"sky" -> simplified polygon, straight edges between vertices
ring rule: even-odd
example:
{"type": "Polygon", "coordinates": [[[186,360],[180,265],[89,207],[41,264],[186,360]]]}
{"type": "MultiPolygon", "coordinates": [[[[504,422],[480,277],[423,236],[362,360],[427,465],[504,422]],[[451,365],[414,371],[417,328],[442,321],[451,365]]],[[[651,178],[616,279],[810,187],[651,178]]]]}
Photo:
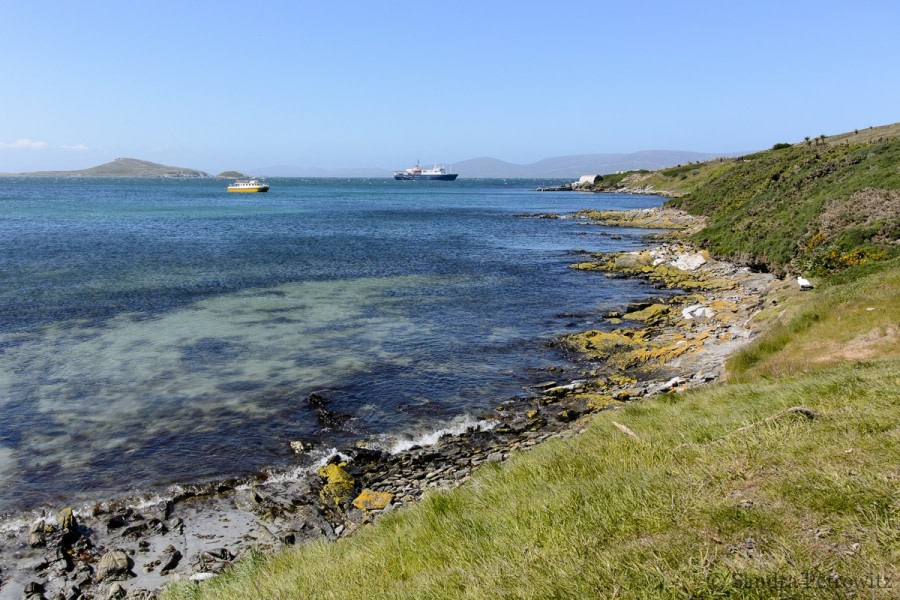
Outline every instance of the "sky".
{"type": "Polygon", "coordinates": [[[769,148],[772,144],[900,121],[900,4],[897,0],[615,1],[446,1],[440,3],[344,0],[143,2],[23,0],[0,0],[0,73],[0,172],[79,169],[126,157],[215,172],[230,169],[249,171],[281,164],[305,168],[405,168],[417,161],[451,163],[485,155],[521,165],[556,156],[663,149],[705,152],[740,152],[769,148]]]}

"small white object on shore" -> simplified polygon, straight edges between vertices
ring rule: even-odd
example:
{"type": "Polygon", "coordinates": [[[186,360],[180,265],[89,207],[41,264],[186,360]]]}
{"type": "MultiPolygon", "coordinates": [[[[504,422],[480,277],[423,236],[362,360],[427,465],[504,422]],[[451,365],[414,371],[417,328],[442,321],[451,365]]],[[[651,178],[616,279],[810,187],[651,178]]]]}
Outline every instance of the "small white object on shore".
{"type": "Polygon", "coordinates": [[[800,276],[797,277],[797,282],[801,290],[806,290],[814,288],[810,281],[800,276]]]}
{"type": "Polygon", "coordinates": [[[190,576],[189,580],[197,582],[208,580],[216,577],[217,573],[207,572],[199,572],[190,576]]]}

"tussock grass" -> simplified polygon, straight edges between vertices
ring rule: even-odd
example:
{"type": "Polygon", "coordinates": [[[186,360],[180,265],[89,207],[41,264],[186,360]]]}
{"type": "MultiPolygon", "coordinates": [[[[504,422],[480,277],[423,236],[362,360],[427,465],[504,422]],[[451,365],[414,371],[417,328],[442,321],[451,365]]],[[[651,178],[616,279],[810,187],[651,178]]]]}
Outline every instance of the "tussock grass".
{"type": "MultiPolygon", "coordinates": [[[[900,382],[900,361],[891,358],[834,365],[786,380],[723,385],[631,404],[621,410],[599,413],[584,433],[519,454],[506,464],[485,466],[465,488],[428,495],[419,505],[384,516],[375,525],[340,543],[318,543],[271,557],[252,556],[225,575],[199,586],[185,583],[167,590],[164,598],[472,598],[698,597],[797,598],[843,597],[847,585],[865,597],[895,597],[882,578],[898,583],[900,559],[900,429],[897,424],[900,382]],[[817,413],[814,420],[791,412],[768,422],[771,416],[799,404],[817,413]],[[611,424],[613,420],[630,428],[640,439],[626,436],[611,424]]],[[[820,330],[818,320],[807,331],[820,330]]]]}

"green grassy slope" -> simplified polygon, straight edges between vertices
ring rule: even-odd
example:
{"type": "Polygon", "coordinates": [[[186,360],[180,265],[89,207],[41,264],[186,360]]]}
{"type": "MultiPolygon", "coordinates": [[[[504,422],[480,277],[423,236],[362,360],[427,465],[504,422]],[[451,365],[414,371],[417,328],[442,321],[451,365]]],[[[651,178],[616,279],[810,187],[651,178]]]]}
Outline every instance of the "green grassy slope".
{"type": "Polygon", "coordinates": [[[900,141],[896,138],[870,144],[796,145],[786,149],[766,151],[729,163],[716,171],[698,188],[686,196],[673,200],[669,204],[709,217],[708,226],[692,239],[717,255],[761,266],[776,272],[795,271],[827,272],[862,262],[886,258],[897,253],[896,241],[900,234],[900,141]]]}

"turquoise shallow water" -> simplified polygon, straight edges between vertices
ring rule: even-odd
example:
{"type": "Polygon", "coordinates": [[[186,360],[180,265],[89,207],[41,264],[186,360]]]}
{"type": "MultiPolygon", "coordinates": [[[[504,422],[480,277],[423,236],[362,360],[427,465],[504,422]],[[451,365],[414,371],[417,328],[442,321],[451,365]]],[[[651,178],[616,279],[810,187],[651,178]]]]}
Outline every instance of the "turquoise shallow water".
{"type": "Polygon", "coordinates": [[[595,325],[601,313],[648,294],[646,284],[570,271],[574,249],[611,251],[641,247],[641,230],[613,239],[572,219],[522,219],[522,213],[568,212],[587,207],[624,208],[658,206],[661,198],[533,191],[542,181],[396,182],[392,180],[270,179],[271,192],[248,195],[225,194],[225,182],[214,180],[82,180],[0,179],[0,511],[6,512],[165,488],[171,484],[242,475],[297,463],[287,444],[299,438],[325,448],[364,439],[391,444],[482,413],[532,384],[535,370],[562,360],[547,341],[574,328],[595,325]],[[347,418],[340,426],[324,427],[304,400],[314,390],[332,399],[329,408],[347,418]]]}

